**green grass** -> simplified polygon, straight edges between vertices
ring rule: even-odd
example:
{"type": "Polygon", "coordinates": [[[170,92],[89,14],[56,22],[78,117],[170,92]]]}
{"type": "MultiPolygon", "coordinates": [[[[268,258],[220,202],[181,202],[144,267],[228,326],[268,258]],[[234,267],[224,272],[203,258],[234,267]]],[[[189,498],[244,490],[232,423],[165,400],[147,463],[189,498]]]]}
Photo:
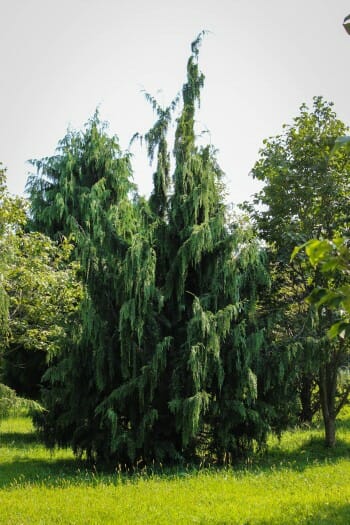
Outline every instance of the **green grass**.
{"type": "Polygon", "coordinates": [[[224,469],[189,469],[176,472],[154,472],[152,468],[142,470],[131,476],[121,475],[119,471],[109,475],[86,469],[83,463],[76,461],[69,450],[58,450],[52,455],[37,441],[29,419],[24,417],[8,419],[0,425],[0,523],[12,525],[27,524],[207,524],[275,525],[286,524],[350,524],[350,410],[347,409],[338,424],[338,446],[333,450],[326,450],[322,444],[322,429],[297,430],[285,433],[281,441],[271,437],[267,456],[246,464],[224,469]]]}

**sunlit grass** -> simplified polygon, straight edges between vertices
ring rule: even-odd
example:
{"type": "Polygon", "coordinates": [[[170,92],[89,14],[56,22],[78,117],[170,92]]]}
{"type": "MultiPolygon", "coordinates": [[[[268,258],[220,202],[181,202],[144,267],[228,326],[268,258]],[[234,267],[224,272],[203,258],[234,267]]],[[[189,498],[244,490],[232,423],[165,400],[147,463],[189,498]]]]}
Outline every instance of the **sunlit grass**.
{"type": "Polygon", "coordinates": [[[269,453],[263,458],[224,469],[187,469],[170,472],[155,471],[151,466],[130,476],[123,475],[117,471],[109,475],[86,469],[84,464],[76,461],[69,450],[58,450],[51,455],[36,439],[29,419],[24,417],[8,419],[0,424],[0,522],[13,525],[26,524],[170,524],[174,523],[225,524],[341,524],[350,524],[350,411],[346,410],[338,424],[338,446],[333,450],[327,450],[323,445],[322,427],[286,432],[279,442],[274,436],[269,439],[269,453]]]}

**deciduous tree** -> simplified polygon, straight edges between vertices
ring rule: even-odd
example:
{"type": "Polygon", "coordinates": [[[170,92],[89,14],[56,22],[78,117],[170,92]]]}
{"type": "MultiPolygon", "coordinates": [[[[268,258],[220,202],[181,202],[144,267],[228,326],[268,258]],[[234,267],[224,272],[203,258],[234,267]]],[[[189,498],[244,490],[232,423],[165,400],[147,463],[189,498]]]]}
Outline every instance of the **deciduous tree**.
{"type": "Polygon", "coordinates": [[[25,231],[27,219],[26,213],[27,205],[24,199],[10,196],[6,189],[5,173],[2,172],[0,194],[0,228],[1,310],[2,314],[1,333],[1,373],[3,381],[20,395],[38,399],[41,377],[47,367],[47,362],[59,349],[64,339],[81,297],[80,286],[76,278],[76,265],[69,264],[70,243],[64,241],[58,245],[43,234],[25,231]]]}
{"type": "Polygon", "coordinates": [[[314,383],[318,385],[319,395],[318,400],[321,406],[325,424],[327,445],[333,445],[335,441],[335,397],[338,369],[342,362],[346,348],[340,341],[328,341],[324,328],[330,324],[329,314],[315,315],[315,311],[309,308],[304,300],[315,286],[324,286],[327,281],[326,276],[310,265],[305,257],[290,259],[293,248],[311,238],[324,239],[331,238],[347,231],[349,226],[349,157],[340,150],[335,155],[330,155],[336,139],[345,133],[346,127],[336,116],[331,105],[319,97],[315,97],[312,110],[305,105],[301,106],[300,114],[291,125],[285,126],[283,134],[265,141],[259,160],[252,170],[252,176],[264,183],[263,189],[255,195],[254,208],[252,214],[260,234],[267,244],[273,281],[273,292],[269,306],[275,313],[275,320],[270,331],[270,338],[281,363],[285,363],[284,381],[292,380],[298,386],[305,415],[311,416],[310,403],[314,383]]]}

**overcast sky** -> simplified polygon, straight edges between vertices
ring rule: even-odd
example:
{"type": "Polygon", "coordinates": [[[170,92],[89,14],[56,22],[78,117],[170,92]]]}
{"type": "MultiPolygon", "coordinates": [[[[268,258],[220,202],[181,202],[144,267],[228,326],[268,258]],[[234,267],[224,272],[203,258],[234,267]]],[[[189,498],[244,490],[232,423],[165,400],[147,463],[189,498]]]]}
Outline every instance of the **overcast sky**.
{"type": "MultiPolygon", "coordinates": [[[[176,95],[185,79],[185,70],[191,42],[202,29],[210,30],[201,47],[200,66],[206,77],[197,129],[210,130],[209,140],[219,151],[219,161],[226,174],[230,201],[237,203],[249,197],[256,187],[249,174],[265,138],[280,133],[283,123],[289,123],[298,113],[300,105],[305,102],[311,105],[313,96],[320,95],[335,103],[335,111],[345,123],[350,124],[350,40],[342,26],[343,19],[350,11],[349,0],[200,0],[58,0],[0,0],[0,49],[1,71],[0,96],[0,159],[7,168],[8,187],[12,193],[23,193],[30,166],[25,162],[29,159],[52,155],[59,140],[64,136],[68,126],[80,130],[99,105],[102,119],[109,121],[110,132],[119,136],[122,148],[128,148],[130,138],[136,131],[144,133],[153,123],[152,111],[142,95],[142,88],[152,93],[165,105],[176,95]]],[[[135,145],[134,177],[141,193],[148,194],[151,187],[151,172],[148,167],[145,152],[135,145]]]]}

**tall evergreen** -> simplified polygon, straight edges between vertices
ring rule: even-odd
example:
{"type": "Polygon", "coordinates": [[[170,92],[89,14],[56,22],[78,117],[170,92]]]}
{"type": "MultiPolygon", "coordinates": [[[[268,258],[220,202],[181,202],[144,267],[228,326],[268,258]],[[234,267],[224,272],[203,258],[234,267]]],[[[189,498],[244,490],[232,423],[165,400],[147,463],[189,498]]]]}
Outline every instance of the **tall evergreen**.
{"type": "Polygon", "coordinates": [[[169,229],[168,238],[169,264],[164,285],[165,309],[173,337],[169,370],[170,388],[170,410],[175,415],[176,427],[180,433],[182,447],[190,452],[208,429],[209,435],[204,438],[210,441],[214,453],[222,460],[227,453],[236,453],[255,440],[262,441],[266,428],[257,409],[257,374],[262,333],[256,325],[256,305],[258,288],[267,284],[267,276],[258,246],[238,225],[230,222],[224,200],[223,174],[215,158],[215,151],[210,147],[197,147],[195,137],[195,111],[200,102],[200,93],[204,83],[204,77],[198,66],[199,47],[203,33],[192,43],[192,53],[187,64],[187,80],[182,89],[183,108],[177,122],[174,151],[176,165],[173,177],[173,191],[169,204],[169,229]]]}
{"type": "Polygon", "coordinates": [[[147,216],[147,209],[138,204],[131,178],[131,167],[128,155],[121,152],[116,137],[109,137],[96,114],[83,133],[69,132],[60,144],[56,156],[35,163],[40,173],[30,179],[28,187],[31,195],[33,222],[52,235],[62,234],[71,236],[76,246],[75,256],[80,263],[85,295],[80,314],[80,325],[72,329],[71,344],[58,357],[44,377],[47,386],[43,396],[50,413],[41,423],[48,443],[69,444],[77,451],[85,452],[92,458],[109,459],[117,449],[119,460],[135,460],[134,445],[128,437],[130,427],[135,432],[133,421],[139,412],[133,391],[133,402],[118,388],[135,376],[143,357],[142,341],[153,338],[152,308],[148,309],[148,302],[153,300],[154,253],[144,236],[143,222],[147,216]],[[102,403],[111,396],[116,396],[117,413],[114,404],[102,403]]]}
{"type": "Polygon", "coordinates": [[[153,191],[148,203],[138,197],[133,190],[129,157],[122,153],[115,138],[108,137],[96,115],[83,133],[69,133],[61,143],[56,156],[37,163],[40,176],[33,176],[29,184],[32,201],[33,222],[54,236],[59,233],[73,236],[85,286],[85,298],[81,311],[81,323],[72,334],[72,345],[63,351],[46,375],[47,389],[44,397],[49,412],[42,424],[48,442],[68,445],[93,457],[113,464],[155,459],[168,462],[194,458],[201,446],[220,461],[264,441],[268,424],[259,404],[257,387],[260,362],[259,356],[263,335],[257,321],[257,302],[259,289],[267,285],[268,280],[259,246],[246,228],[231,220],[224,202],[223,174],[211,147],[197,147],[195,137],[195,115],[204,81],[197,62],[202,33],[193,44],[187,67],[187,80],[182,89],[182,108],[177,121],[174,149],[175,170],[171,179],[167,132],[177,100],[168,108],[162,109],[152,97],[148,97],[157,114],[157,124],[145,135],[150,158],[157,157],[153,191]]]}

